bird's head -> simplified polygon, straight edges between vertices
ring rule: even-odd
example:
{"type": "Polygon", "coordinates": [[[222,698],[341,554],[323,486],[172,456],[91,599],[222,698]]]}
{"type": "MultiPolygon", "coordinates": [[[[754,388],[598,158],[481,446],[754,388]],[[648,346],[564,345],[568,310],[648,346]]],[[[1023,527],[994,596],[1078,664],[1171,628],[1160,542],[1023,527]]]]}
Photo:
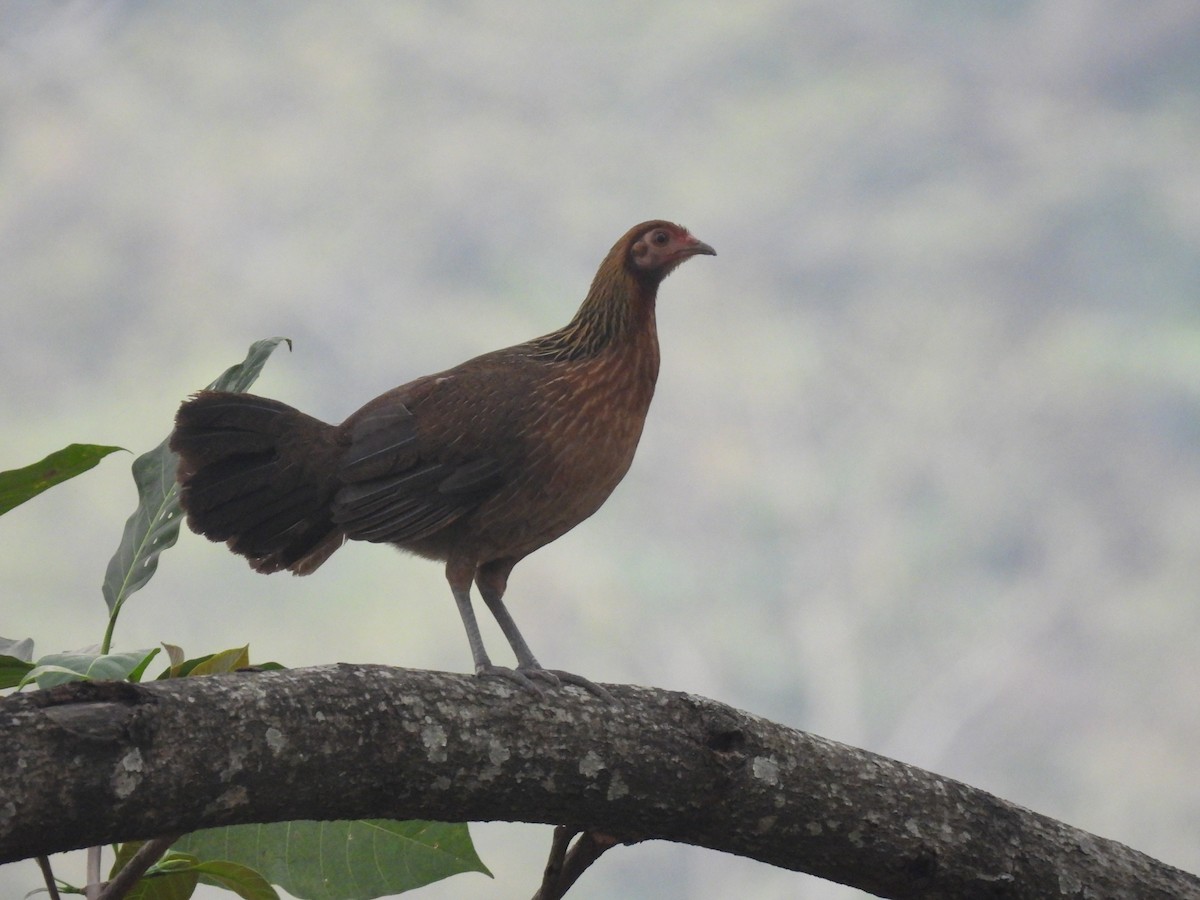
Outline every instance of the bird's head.
{"type": "Polygon", "coordinates": [[[625,264],[638,277],[657,284],[679,265],[694,255],[716,255],[715,250],[709,245],[697,239],[684,227],[662,220],[653,220],[636,226],[628,232],[618,246],[625,248],[625,264]]]}
{"type": "Polygon", "coordinates": [[[651,220],[635,226],[614,244],[597,271],[586,298],[573,319],[566,328],[554,334],[552,353],[559,359],[563,353],[596,352],[631,334],[654,334],[654,311],[658,286],[663,279],[680,264],[694,255],[717,255],[711,246],[695,238],[682,226],[663,220],[651,220]],[[556,341],[570,346],[563,352],[556,341]]]}

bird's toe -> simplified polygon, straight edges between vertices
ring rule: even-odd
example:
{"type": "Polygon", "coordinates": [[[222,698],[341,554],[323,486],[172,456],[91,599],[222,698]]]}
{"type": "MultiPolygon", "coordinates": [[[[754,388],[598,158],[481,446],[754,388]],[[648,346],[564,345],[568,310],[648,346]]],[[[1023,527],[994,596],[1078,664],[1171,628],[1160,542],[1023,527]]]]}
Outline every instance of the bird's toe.
{"type": "Polygon", "coordinates": [[[620,705],[616,698],[605,688],[582,676],[561,670],[539,669],[538,671],[555,679],[554,684],[563,684],[575,686],[612,705],[620,705]]]}
{"type": "Polygon", "coordinates": [[[479,677],[499,678],[535,695],[542,696],[544,692],[542,687],[535,682],[531,675],[536,677],[539,672],[545,670],[524,670],[495,665],[477,666],[475,674],[479,677]]]}

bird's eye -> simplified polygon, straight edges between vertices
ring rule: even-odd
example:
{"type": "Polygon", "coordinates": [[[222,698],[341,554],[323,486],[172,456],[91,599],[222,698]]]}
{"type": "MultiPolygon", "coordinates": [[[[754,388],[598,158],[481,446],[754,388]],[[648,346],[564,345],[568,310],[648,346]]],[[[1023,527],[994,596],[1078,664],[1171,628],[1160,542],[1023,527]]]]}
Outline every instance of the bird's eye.
{"type": "Polygon", "coordinates": [[[658,246],[665,246],[669,240],[669,235],[664,231],[661,230],[654,233],[652,237],[652,242],[658,246]]]}

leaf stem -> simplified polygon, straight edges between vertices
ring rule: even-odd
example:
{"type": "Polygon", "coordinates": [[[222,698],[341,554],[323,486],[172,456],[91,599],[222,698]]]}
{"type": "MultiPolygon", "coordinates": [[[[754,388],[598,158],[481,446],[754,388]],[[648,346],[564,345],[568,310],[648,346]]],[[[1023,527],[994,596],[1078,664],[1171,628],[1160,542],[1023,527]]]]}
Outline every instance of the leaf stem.
{"type": "Polygon", "coordinates": [[[48,856],[42,855],[38,855],[36,859],[44,878],[50,900],[61,900],[60,896],[50,863],[48,856]]]}
{"type": "Polygon", "coordinates": [[[107,885],[99,895],[98,900],[119,900],[127,895],[151,866],[160,859],[178,839],[180,835],[172,835],[148,840],[143,845],[107,885]]]}

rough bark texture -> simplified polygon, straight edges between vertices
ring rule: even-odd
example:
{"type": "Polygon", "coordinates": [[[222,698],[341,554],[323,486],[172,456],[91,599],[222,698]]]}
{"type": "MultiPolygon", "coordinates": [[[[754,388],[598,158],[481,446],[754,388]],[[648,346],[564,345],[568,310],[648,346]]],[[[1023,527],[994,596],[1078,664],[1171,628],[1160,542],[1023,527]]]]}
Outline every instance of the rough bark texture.
{"type": "Polygon", "coordinates": [[[81,683],[0,700],[0,863],[85,846],[231,824],[295,819],[416,818],[452,821],[513,820],[561,824],[600,830],[625,840],[666,839],[726,851],[896,898],[1200,898],[1200,880],[1119,844],[1069,827],[949,779],[785,727],[697,696],[611,684],[617,708],[570,687],[535,697],[498,680],[373,666],[337,665],[310,669],[174,680],[143,685],[81,683]]]}

